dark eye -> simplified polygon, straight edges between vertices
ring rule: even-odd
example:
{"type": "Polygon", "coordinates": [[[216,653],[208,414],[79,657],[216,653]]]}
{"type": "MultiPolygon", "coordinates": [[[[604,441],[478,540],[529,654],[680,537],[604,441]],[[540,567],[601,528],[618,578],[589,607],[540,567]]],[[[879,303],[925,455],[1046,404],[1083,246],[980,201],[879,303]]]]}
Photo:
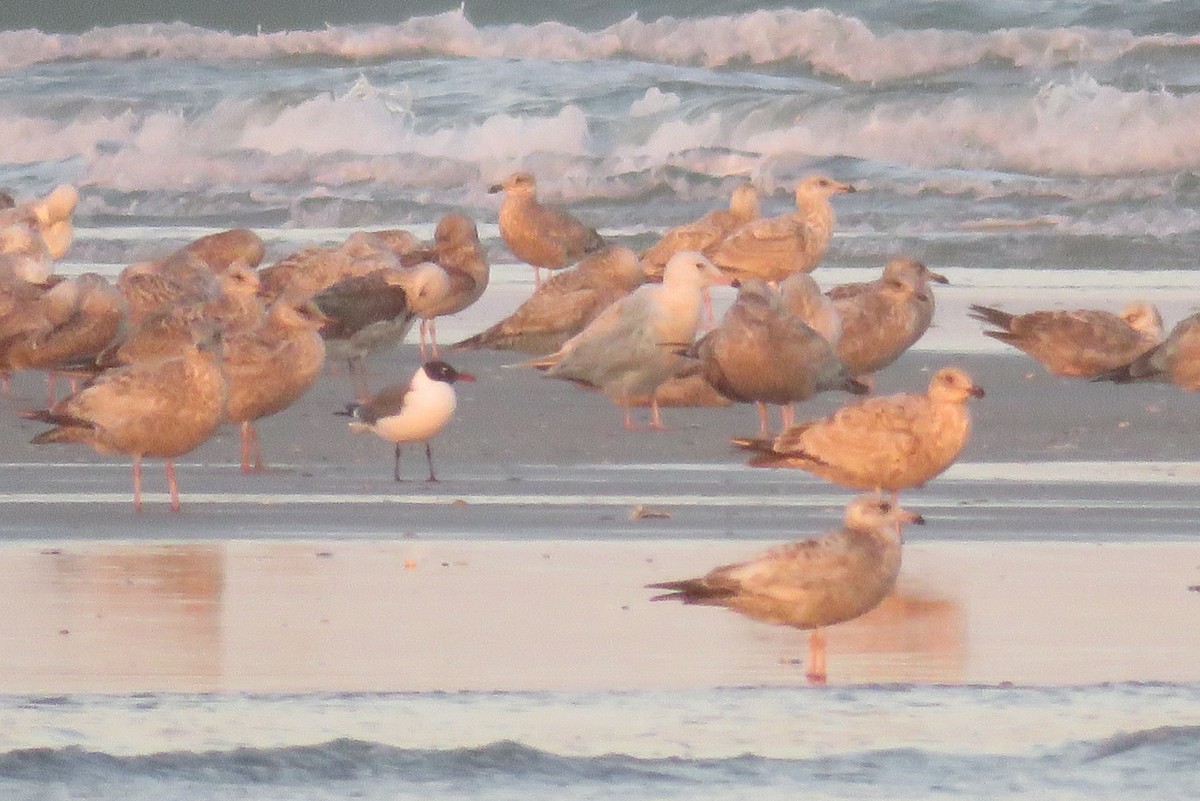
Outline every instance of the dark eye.
{"type": "Polygon", "coordinates": [[[892,509],[892,504],[886,501],[884,501],[879,504],[879,508],[881,512],[885,514],[889,513],[892,509]]]}

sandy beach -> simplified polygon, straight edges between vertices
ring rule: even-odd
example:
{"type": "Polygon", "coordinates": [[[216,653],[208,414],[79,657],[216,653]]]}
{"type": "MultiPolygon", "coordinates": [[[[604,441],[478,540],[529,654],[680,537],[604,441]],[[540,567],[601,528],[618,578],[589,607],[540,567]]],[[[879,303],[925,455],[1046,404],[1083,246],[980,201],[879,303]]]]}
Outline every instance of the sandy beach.
{"type": "MultiPolygon", "coordinates": [[[[425,483],[421,449],[408,452],[401,468],[413,481],[392,481],[390,445],[369,435],[352,435],[333,413],[350,397],[347,376],[329,373],[298,405],[260,425],[269,472],[244,477],[237,469],[237,432],[226,429],[179,465],[183,513],[168,512],[160,466],[149,462],[147,509],[136,515],[130,507],[128,463],[81,449],[27,444],[38,428],[15,413],[37,405],[45,388],[39,375],[19,375],[4,406],[0,594],[14,614],[0,623],[0,679],[13,692],[453,690],[571,690],[801,684],[807,633],[755,623],[723,610],[649,603],[645,583],[683,577],[834,526],[852,493],[796,471],[748,469],[727,438],[753,431],[752,407],[666,409],[668,432],[625,432],[616,408],[600,396],[514,366],[514,353],[445,353],[480,380],[461,387],[459,415],[433,448],[441,482],[425,483]]],[[[989,392],[975,407],[975,433],[959,465],[903,500],[929,520],[909,530],[901,582],[895,595],[868,617],[830,630],[830,683],[1053,684],[1123,681],[1194,681],[1200,678],[1200,599],[1194,509],[1200,466],[1191,460],[1195,399],[1167,386],[1116,387],[1050,378],[1020,356],[920,350],[879,376],[879,392],[921,389],[931,370],[951,362],[966,368],[989,392]]],[[[408,344],[372,366],[373,387],[406,378],[418,359],[408,344]]],[[[801,415],[829,412],[840,400],[829,395],[802,406],[801,415]]]]}

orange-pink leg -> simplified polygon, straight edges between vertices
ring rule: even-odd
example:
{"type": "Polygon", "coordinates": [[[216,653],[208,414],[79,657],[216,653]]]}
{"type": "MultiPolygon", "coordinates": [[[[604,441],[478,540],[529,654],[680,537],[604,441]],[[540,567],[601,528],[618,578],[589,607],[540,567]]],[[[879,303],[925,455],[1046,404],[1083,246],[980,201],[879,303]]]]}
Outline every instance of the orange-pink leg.
{"type": "Polygon", "coordinates": [[[243,473],[262,471],[264,466],[255,426],[252,421],[243,421],[241,425],[241,469],[243,473]]]}
{"type": "Polygon", "coordinates": [[[660,408],[655,396],[651,400],[651,428],[661,430],[666,428],[662,420],[660,408]]]}
{"type": "Polygon", "coordinates": [[[781,430],[785,430],[792,427],[795,421],[795,412],[793,404],[785,404],[780,407],[781,430]]]}
{"type": "Polygon", "coordinates": [[[142,512],[141,488],[142,482],[142,457],[135,454],[132,467],[133,493],[133,507],[135,512],[142,512]]]}
{"type": "Polygon", "coordinates": [[[810,683],[822,685],[826,683],[827,676],[826,665],[826,639],[822,629],[818,628],[811,631],[809,639],[809,651],[808,666],[806,677],[810,683]]]}
{"type": "Polygon", "coordinates": [[[166,475],[170,497],[170,510],[178,513],[181,509],[173,459],[166,459],[166,475]]]}
{"type": "Polygon", "coordinates": [[[763,402],[759,401],[755,403],[759,424],[759,436],[766,439],[770,434],[770,430],[769,411],[767,405],[763,402]]]}

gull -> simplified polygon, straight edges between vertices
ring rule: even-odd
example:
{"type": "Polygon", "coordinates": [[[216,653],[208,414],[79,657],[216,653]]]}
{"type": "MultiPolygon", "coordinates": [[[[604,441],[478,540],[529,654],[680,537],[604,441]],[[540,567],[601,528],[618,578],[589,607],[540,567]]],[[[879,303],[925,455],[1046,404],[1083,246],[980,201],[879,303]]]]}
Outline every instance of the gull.
{"type": "Polygon", "coordinates": [[[674,253],[685,250],[704,251],[714,247],[734,230],[760,217],[760,205],[758,193],[752,184],[744,183],[738,185],[731,194],[728,208],[709,212],[697,220],[668,229],[654,245],[642,252],[641,257],[647,277],[653,280],[660,280],[667,261],[674,253]]]}
{"type": "Polygon", "coordinates": [[[813,277],[806,273],[794,273],[779,283],[779,288],[784,308],[797,315],[810,327],[819,333],[832,346],[836,347],[842,333],[842,320],[834,301],[824,294],[813,277]]]}
{"type": "Polygon", "coordinates": [[[792,423],[790,404],[808,399],[821,392],[837,390],[858,394],[867,394],[868,388],[850,375],[825,338],[784,307],[780,294],[761,279],[747,279],[740,282],[737,298],[718,325],[683,354],[698,360],[700,373],[721,395],[740,403],[754,402],[759,407],[759,436],[766,436],[769,427],[767,404],[781,405],[784,429],[792,423]]]}
{"type": "MultiPolygon", "coordinates": [[[[611,305],[554,353],[524,364],[543,370],[547,376],[569,380],[598,389],[624,409],[624,426],[633,431],[632,408],[637,397],[651,394],[661,384],[682,370],[686,366],[677,352],[691,345],[700,321],[703,288],[715,283],[724,283],[725,279],[707,258],[696,252],[684,251],[673,255],[666,267],[662,284],[646,284],[611,305]]],[[[658,403],[652,399],[652,428],[663,428],[658,403]]]]}
{"type": "Polygon", "coordinates": [[[221,363],[228,387],[225,420],[240,425],[241,469],[244,473],[264,470],[264,465],[255,425],[256,421],[284,410],[306,393],[319,377],[325,356],[325,344],[318,330],[327,320],[312,301],[294,301],[282,298],[273,303],[265,320],[259,327],[223,338],[221,363]]]}
{"type": "Polygon", "coordinates": [[[133,510],[141,511],[142,459],[147,456],[165,459],[171,511],[179,512],[180,504],[173,459],[187,453],[210,438],[222,421],[227,391],[219,362],[217,336],[211,335],[194,344],[178,356],[160,361],[137,363],[101,373],[94,382],[46,410],[25,412],[24,417],[56,426],[34,437],[32,443],[83,443],[102,453],[122,453],[133,457],[133,510]]]}
{"type": "Polygon", "coordinates": [[[487,348],[501,350],[517,350],[535,354],[551,352],[559,348],[571,337],[578,333],[607,307],[644,283],[644,273],[635,253],[629,247],[613,245],[588,254],[574,267],[554,274],[509,316],[483,331],[457,343],[452,347],[466,349],[487,348]]]}
{"type": "Polygon", "coordinates": [[[400,469],[401,445],[412,442],[424,442],[430,482],[437,481],[432,462],[431,441],[450,421],[456,409],[457,399],[453,384],[459,381],[474,381],[474,376],[457,370],[443,360],[425,362],[414,374],[408,386],[394,385],[383,390],[366,402],[348,404],[345,409],[337,414],[351,417],[349,425],[352,431],[371,431],[380,437],[394,443],[394,481],[401,482],[400,469]]]}
{"type": "Polygon", "coordinates": [[[705,253],[719,268],[737,278],[756,277],[774,283],[782,280],[792,273],[813,271],[823,259],[831,240],[835,217],[830,201],[832,195],[856,191],[854,187],[822,175],[813,175],[800,180],[795,190],[796,210],[774,217],[753,220],[736,229],[705,253]]]}
{"type": "Polygon", "coordinates": [[[750,466],[800,468],[839,485],[861,490],[890,491],[895,499],[901,489],[918,487],[945,471],[958,458],[970,435],[971,419],[966,401],[973,397],[984,397],[984,393],[963,370],[949,366],[934,373],[925,394],[902,394],[870,398],[844,407],[826,417],[797,424],[783,431],[775,440],[734,440],[739,446],[759,453],[749,461],[750,466]]]}
{"type": "Polygon", "coordinates": [[[1146,381],[1170,383],[1190,392],[1200,391],[1200,314],[1193,314],[1177,323],[1161,343],[1152,347],[1126,364],[1100,374],[1093,379],[1123,383],[1146,381]]]}
{"type": "Polygon", "coordinates": [[[488,189],[492,193],[504,192],[498,218],[500,233],[505,243],[514,256],[533,267],[535,280],[535,289],[541,286],[540,269],[557,270],[573,264],[586,254],[604,247],[604,242],[599,234],[563,210],[540,203],[536,193],[536,179],[529,172],[515,172],[488,189]]]}
{"type": "Polygon", "coordinates": [[[814,683],[826,682],[825,627],[852,620],[872,610],[893,590],[900,570],[904,523],[924,523],[922,516],[902,508],[877,494],[856,497],[845,509],[843,526],[820,537],[777,546],[747,561],[718,567],[699,578],[651,584],[647,587],[671,591],[650,600],[679,600],[686,604],[724,606],[761,622],[810,630],[807,678],[814,683]]]}
{"type": "Polygon", "coordinates": [[[414,312],[420,319],[420,351],[423,359],[426,352],[426,337],[428,333],[431,354],[434,359],[439,358],[436,336],[436,317],[455,314],[473,305],[483,294],[489,283],[490,269],[486,254],[480,242],[475,221],[465,214],[452,213],[444,216],[437,224],[431,261],[444,275],[436,284],[438,290],[414,295],[410,300],[414,312]]]}
{"type": "Polygon", "coordinates": [[[413,264],[423,259],[424,246],[411,232],[400,230],[387,230],[370,232],[355,232],[339,245],[331,247],[308,247],[289,255],[260,271],[260,295],[267,303],[286,293],[293,298],[310,298],[322,290],[345,278],[365,275],[381,268],[397,268],[413,264]]]}
{"type": "Polygon", "coordinates": [[[1155,306],[1143,301],[1133,301],[1117,315],[1103,310],[1083,309],[1068,311],[1037,311],[1016,315],[978,304],[970,305],[970,316],[1000,330],[983,330],[985,335],[1011,345],[1030,355],[1055,376],[1092,377],[1127,364],[1161,341],[1163,333],[1161,317],[1155,306]]]}
{"type": "Polygon", "coordinates": [[[265,254],[265,246],[259,235],[248,229],[240,228],[222,231],[201,237],[185,245],[162,261],[165,265],[175,261],[193,258],[204,264],[214,273],[220,273],[236,263],[254,269],[260,264],[265,254]]]}
{"type": "Polygon", "coordinates": [[[933,318],[936,303],[928,282],[949,283],[945,277],[929,270],[922,262],[906,257],[897,257],[889,260],[885,266],[881,278],[871,282],[839,285],[828,292],[841,318],[842,332],[837,345],[837,354],[855,376],[868,376],[893,363],[927,331],[933,318]]]}
{"type": "Polygon", "coordinates": [[[40,296],[25,309],[27,325],[20,333],[0,338],[0,371],[13,372],[23,369],[41,369],[50,371],[47,387],[47,406],[54,404],[55,386],[58,371],[71,369],[79,362],[94,362],[99,355],[123,336],[125,325],[124,301],[119,291],[102,276],[95,273],[86,273],[60,282],[40,296]]]}

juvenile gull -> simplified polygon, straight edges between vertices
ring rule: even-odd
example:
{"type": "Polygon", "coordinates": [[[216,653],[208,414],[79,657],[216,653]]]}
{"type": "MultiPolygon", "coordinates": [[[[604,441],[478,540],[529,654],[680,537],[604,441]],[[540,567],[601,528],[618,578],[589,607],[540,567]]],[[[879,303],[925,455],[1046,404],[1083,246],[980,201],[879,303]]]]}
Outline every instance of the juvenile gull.
{"type": "MultiPolygon", "coordinates": [[[[569,380],[598,389],[624,409],[624,423],[627,430],[633,430],[632,407],[637,397],[647,395],[686,366],[678,351],[691,345],[700,320],[702,288],[714,283],[725,281],[710,261],[696,252],[684,251],[673,256],[665,268],[663,284],[646,284],[609,306],[585,328],[554,353],[525,364],[544,370],[547,376],[569,380]]],[[[652,401],[652,428],[663,428],[657,401],[652,401]]]]}
{"type": "Polygon", "coordinates": [[[558,270],[576,262],[583,256],[604,246],[604,241],[598,233],[563,210],[539,203],[536,193],[536,179],[529,172],[516,172],[489,188],[490,193],[504,192],[498,218],[500,233],[505,243],[514,256],[533,267],[535,280],[535,289],[541,285],[540,269],[558,270]]]}
{"type": "Polygon", "coordinates": [[[813,277],[806,273],[796,273],[781,281],[779,286],[784,308],[800,317],[806,324],[824,337],[835,348],[841,337],[842,331],[841,316],[834,301],[823,293],[813,277]]]}
{"type": "Polygon", "coordinates": [[[841,319],[842,331],[837,347],[837,354],[855,376],[868,376],[893,363],[926,332],[932,321],[935,309],[935,300],[928,282],[949,283],[945,277],[929,270],[923,263],[907,257],[897,257],[887,261],[880,279],[871,282],[839,285],[830,290],[828,295],[833,301],[841,319]]]}
{"type": "Polygon", "coordinates": [[[327,319],[311,301],[292,301],[285,298],[273,303],[266,319],[259,327],[224,338],[222,352],[222,366],[228,387],[225,420],[239,425],[241,445],[241,471],[247,472],[263,470],[264,466],[255,425],[256,421],[284,410],[307,392],[319,377],[325,356],[324,342],[318,330],[327,319]]]}
{"type": "Polygon", "coordinates": [[[1100,374],[1093,379],[1123,383],[1146,381],[1171,383],[1187,391],[1200,391],[1200,314],[1193,314],[1177,323],[1164,340],[1124,365],[1100,374]]]}
{"type": "Polygon", "coordinates": [[[778,282],[795,272],[812,272],[824,257],[831,240],[835,219],[830,196],[855,191],[851,185],[838,182],[826,176],[814,175],[800,180],[795,191],[796,210],[775,217],[757,219],[740,226],[704,253],[722,270],[737,278],[757,277],[772,283],[778,282]]]}
{"type": "Polygon", "coordinates": [[[738,296],[717,327],[703,336],[685,355],[698,359],[700,372],[719,393],[736,402],[757,404],[759,416],[759,436],[766,436],[769,426],[767,404],[780,405],[784,428],[791,424],[790,404],[808,399],[821,392],[837,390],[864,395],[869,388],[852,378],[838,358],[827,340],[798,317],[784,308],[779,293],[763,281],[754,278],[740,281],[738,296]]]}
{"type": "Polygon", "coordinates": [[[428,481],[437,481],[432,462],[431,441],[450,421],[456,408],[457,399],[453,384],[459,381],[475,381],[473,376],[456,370],[444,361],[436,360],[427,362],[418,369],[407,386],[397,385],[385,389],[366,402],[348,404],[345,410],[337,413],[352,418],[349,424],[352,431],[371,431],[382,438],[394,443],[394,481],[401,482],[400,471],[401,444],[424,441],[429,473],[428,481]]]}
{"type": "Polygon", "coordinates": [[[254,269],[260,264],[265,254],[265,246],[260,237],[250,229],[240,228],[227,230],[200,237],[185,245],[162,261],[166,263],[193,258],[204,264],[214,273],[220,273],[236,263],[254,269]]]}
{"type": "Polygon", "coordinates": [[[1072,377],[1092,377],[1127,364],[1160,342],[1163,334],[1161,317],[1153,305],[1143,301],[1134,301],[1117,314],[1101,310],[1085,309],[1070,311],[1037,311],[1016,315],[982,305],[970,305],[970,316],[999,330],[983,330],[985,335],[1011,345],[1030,355],[1054,375],[1072,377]]]}
{"type": "Polygon", "coordinates": [[[444,216],[437,224],[431,262],[444,276],[435,284],[437,291],[414,294],[410,299],[413,310],[420,319],[420,354],[425,357],[427,335],[430,345],[430,351],[434,359],[439,357],[436,336],[436,317],[455,314],[473,305],[483,294],[489,283],[490,269],[486,254],[479,240],[475,221],[465,214],[453,213],[444,216]]]}
{"type": "Polygon", "coordinates": [[[179,512],[180,504],[173,459],[187,453],[206,441],[216,430],[222,419],[227,393],[219,362],[217,337],[212,336],[192,346],[179,356],[157,362],[139,363],[103,372],[94,382],[46,410],[27,412],[24,417],[56,426],[34,437],[33,444],[61,442],[88,444],[100,453],[123,453],[133,457],[133,503],[135,511],[141,511],[142,458],[146,456],[164,458],[172,511],[179,512]]]}
{"type": "Polygon", "coordinates": [[[20,335],[0,339],[0,369],[6,373],[24,369],[41,369],[50,371],[47,383],[47,406],[54,404],[55,383],[58,371],[72,369],[79,363],[93,363],[102,352],[123,335],[125,323],[124,301],[119,291],[103,277],[95,273],[85,273],[61,282],[43,294],[27,309],[33,324],[20,335]]]}
{"type": "Polygon", "coordinates": [[[509,316],[483,331],[455,344],[454,348],[516,350],[534,354],[553,352],[581,330],[613,302],[630,293],[644,282],[644,274],[635,253],[627,247],[613,245],[587,255],[574,267],[554,274],[509,316]]]}
{"type": "Polygon", "coordinates": [[[984,393],[963,370],[947,366],[933,375],[926,393],[869,398],[844,407],[826,417],[801,423],[783,431],[775,440],[734,440],[740,446],[759,453],[749,461],[750,466],[800,468],[839,485],[861,490],[888,490],[895,498],[901,489],[919,487],[946,470],[958,458],[970,435],[971,419],[967,404],[970,397],[984,397],[984,393]]]}
{"type": "Polygon", "coordinates": [[[655,244],[643,251],[641,257],[647,277],[653,280],[660,280],[667,262],[674,253],[681,251],[703,251],[714,247],[735,229],[760,217],[760,206],[758,192],[752,184],[745,183],[737,186],[731,194],[728,208],[709,212],[697,220],[668,229],[655,244]]]}
{"type": "Polygon", "coordinates": [[[778,546],[744,562],[718,567],[700,578],[651,584],[647,587],[671,591],[650,600],[679,600],[686,604],[725,606],[758,621],[810,631],[807,676],[813,683],[824,683],[826,676],[824,627],[852,620],[875,608],[893,589],[900,571],[904,523],[924,523],[923,518],[875,494],[857,497],[846,507],[843,526],[820,537],[778,546]]]}
{"type": "Polygon", "coordinates": [[[329,247],[309,247],[291,254],[260,271],[260,296],[268,303],[286,293],[292,298],[310,298],[322,290],[345,278],[364,275],[379,269],[409,266],[423,260],[425,249],[420,241],[409,232],[400,230],[387,230],[370,232],[354,232],[340,245],[329,247]]]}

